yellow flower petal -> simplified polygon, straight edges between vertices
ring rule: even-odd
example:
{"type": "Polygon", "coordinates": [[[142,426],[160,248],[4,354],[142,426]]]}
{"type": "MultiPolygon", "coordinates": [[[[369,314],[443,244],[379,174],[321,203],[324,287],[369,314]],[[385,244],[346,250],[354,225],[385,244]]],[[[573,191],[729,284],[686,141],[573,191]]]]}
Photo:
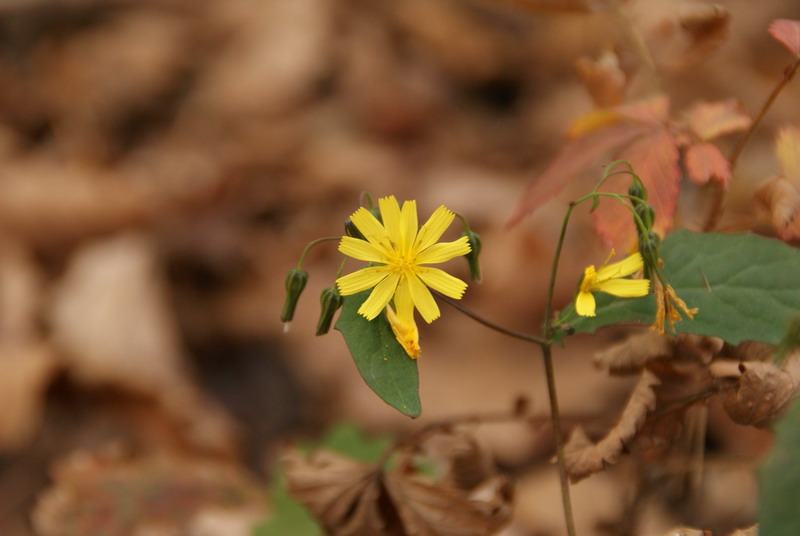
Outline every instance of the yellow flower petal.
{"type": "Polygon", "coordinates": [[[444,262],[458,256],[464,255],[470,252],[471,249],[466,236],[464,236],[455,241],[439,243],[434,244],[417,254],[416,261],[419,264],[435,264],[444,262]]]}
{"type": "Polygon", "coordinates": [[[417,359],[421,353],[421,349],[419,345],[419,336],[418,329],[413,319],[409,322],[403,319],[395,312],[391,306],[388,306],[386,310],[389,323],[397,341],[399,342],[411,359],[417,359]]]}
{"type": "Polygon", "coordinates": [[[440,269],[428,267],[418,267],[416,271],[417,276],[428,286],[452,298],[457,299],[461,298],[468,285],[463,281],[451,275],[440,269]]]}
{"type": "Polygon", "coordinates": [[[386,254],[392,251],[391,241],[389,235],[383,225],[364,207],[361,207],[353,213],[350,218],[353,223],[369,242],[379,249],[383,249],[386,254]]]}
{"type": "Polygon", "coordinates": [[[607,265],[600,268],[597,273],[597,279],[602,281],[614,278],[625,277],[643,269],[643,261],[640,253],[636,252],[619,262],[607,265]]]}
{"type": "Polygon", "coordinates": [[[440,316],[440,311],[432,295],[428,289],[417,276],[413,275],[408,278],[409,289],[413,302],[423,319],[429,324],[440,316]]]}
{"type": "Polygon", "coordinates": [[[614,279],[601,282],[596,286],[597,290],[620,297],[639,297],[647,295],[649,291],[649,280],[645,279],[614,279]]]}
{"type": "Polygon", "coordinates": [[[455,215],[444,206],[440,206],[434,212],[429,219],[420,229],[415,241],[413,248],[417,251],[424,251],[436,242],[453,221],[455,215]]]}
{"type": "Polygon", "coordinates": [[[408,280],[407,278],[401,278],[399,282],[393,299],[394,307],[398,316],[404,321],[408,323],[414,321],[414,303],[410,292],[408,280]]]}
{"type": "Polygon", "coordinates": [[[394,249],[398,249],[402,243],[401,224],[401,212],[398,202],[394,196],[387,196],[389,197],[380,198],[378,202],[381,215],[383,221],[383,225],[392,243],[394,249]]]}
{"type": "Polygon", "coordinates": [[[579,315],[584,316],[592,317],[596,316],[595,309],[596,311],[596,303],[593,295],[589,292],[579,292],[576,298],[575,303],[576,311],[579,315]]]}
{"type": "Polygon", "coordinates": [[[403,203],[400,223],[401,235],[402,237],[399,246],[400,250],[404,256],[408,256],[411,252],[416,238],[418,225],[416,201],[410,200],[403,203]]]}
{"type": "Polygon", "coordinates": [[[382,248],[378,248],[367,241],[347,236],[342,237],[338,248],[340,252],[346,255],[359,260],[371,262],[376,262],[386,264],[390,262],[382,248]]]}
{"type": "Polygon", "coordinates": [[[397,286],[400,276],[394,272],[390,272],[387,276],[377,284],[369,296],[359,308],[358,313],[370,320],[374,319],[384,309],[391,299],[397,286]]]}
{"type": "Polygon", "coordinates": [[[362,269],[337,279],[336,283],[340,291],[343,296],[351,295],[371,288],[381,282],[390,273],[390,268],[383,266],[377,267],[370,267],[362,269]]]}

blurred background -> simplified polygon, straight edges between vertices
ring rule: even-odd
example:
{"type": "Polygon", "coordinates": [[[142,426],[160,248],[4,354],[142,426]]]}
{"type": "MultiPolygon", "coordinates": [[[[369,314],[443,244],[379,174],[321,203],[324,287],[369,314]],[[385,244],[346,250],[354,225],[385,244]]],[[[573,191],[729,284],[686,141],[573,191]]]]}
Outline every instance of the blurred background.
{"type": "MultiPolygon", "coordinates": [[[[360,379],[338,332],[315,338],[319,291],[332,284],[341,258],[332,242],[315,248],[305,262],[311,278],[288,334],[279,320],[285,274],[311,239],[343,234],[343,222],[358,205],[360,192],[418,200],[422,222],[440,203],[466,216],[483,238],[483,283],[469,288],[464,304],[510,329],[536,333],[541,323],[549,262],[568,198],[585,193],[595,178],[570,184],[565,193],[511,230],[504,226],[526,186],[557,152],[571,121],[594,106],[576,64],[613,54],[630,100],[641,96],[627,30],[619,13],[598,0],[233,0],[214,2],[177,0],[13,0],[0,2],[0,532],[1,536],[123,534],[239,535],[269,516],[267,483],[282,443],[300,437],[317,437],[333,423],[349,420],[368,432],[398,434],[459,414],[507,410],[519,394],[527,396],[536,415],[548,413],[543,373],[536,349],[486,330],[443,306],[443,318],[422,329],[423,356],[419,362],[423,416],[413,422],[381,403],[360,379]]],[[[665,2],[640,0],[623,8],[650,48],[675,115],[696,101],[739,98],[752,115],[758,110],[791,58],[765,31],[774,18],[800,18],[796,0],[665,2]],[[711,26],[699,33],[686,30],[692,17],[711,26]]],[[[708,447],[738,461],[712,472],[706,490],[691,504],[654,499],[639,534],[658,534],[681,522],[729,530],[755,518],[754,465],[769,444],[768,434],[730,424],[712,410],[708,447]]],[[[550,432],[519,425],[491,425],[477,430],[502,467],[517,478],[517,511],[509,535],[558,535],[562,524],[550,432]]],[[[625,333],[608,330],[558,349],[557,372],[564,413],[602,430],[612,425],[633,383],[594,371],[590,355],[625,333]]],[[[798,120],[798,83],[782,94],[740,163],[731,198],[730,228],[749,228],[761,220],[751,202],[754,186],[778,170],[771,149],[775,125],[798,120]]],[[[574,488],[578,526],[587,535],[619,519],[628,503],[625,468],[589,479],[574,488]]],[[[607,254],[582,211],[569,231],[555,306],[566,304],[586,263],[601,263],[607,254]]],[[[467,280],[467,263],[457,260],[448,269],[467,280]]]]}

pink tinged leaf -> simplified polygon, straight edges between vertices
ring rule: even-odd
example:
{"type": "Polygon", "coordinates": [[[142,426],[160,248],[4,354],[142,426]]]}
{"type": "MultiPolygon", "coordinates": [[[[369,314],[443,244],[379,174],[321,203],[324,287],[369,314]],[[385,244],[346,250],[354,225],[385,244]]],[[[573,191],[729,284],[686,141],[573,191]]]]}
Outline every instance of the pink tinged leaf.
{"type": "Polygon", "coordinates": [[[690,128],[698,138],[705,141],[736,132],[743,131],[750,127],[752,120],[745,112],[741,103],[734,99],[729,99],[724,101],[708,102],[703,102],[696,105],[688,112],[688,120],[690,128]]]}
{"type": "Polygon", "coordinates": [[[800,21],[785,19],[777,19],[772,22],[768,30],[771,36],[784,46],[795,56],[800,58],[800,21]]]}
{"type": "Polygon", "coordinates": [[[731,178],[731,172],[730,163],[717,146],[710,142],[692,144],[687,150],[685,154],[685,163],[689,178],[693,181],[699,184],[703,184],[714,181],[719,183],[726,188],[731,178]]]}
{"type": "Polygon", "coordinates": [[[669,97],[660,94],[648,99],[634,102],[620,106],[614,109],[621,115],[626,118],[652,125],[662,123],[668,119],[670,102],[669,97]]]}
{"type": "Polygon", "coordinates": [[[624,121],[589,133],[582,137],[568,142],[555,158],[525,191],[519,204],[507,224],[508,227],[514,226],[544,203],[562,191],[566,185],[589,167],[598,163],[603,155],[629,142],[653,127],[628,121],[624,121]]]}
{"type": "MultiPolygon", "coordinates": [[[[680,171],[678,164],[679,154],[675,138],[666,129],[658,128],[620,151],[615,157],[628,160],[648,191],[648,201],[653,206],[656,215],[655,228],[662,236],[671,226],[679,192],[680,171]]],[[[604,199],[593,213],[596,231],[604,241],[621,251],[626,251],[635,244],[636,234],[631,213],[613,199],[604,199]]],[[[612,192],[625,194],[631,182],[626,175],[619,175],[605,183],[601,191],[612,192]]]]}

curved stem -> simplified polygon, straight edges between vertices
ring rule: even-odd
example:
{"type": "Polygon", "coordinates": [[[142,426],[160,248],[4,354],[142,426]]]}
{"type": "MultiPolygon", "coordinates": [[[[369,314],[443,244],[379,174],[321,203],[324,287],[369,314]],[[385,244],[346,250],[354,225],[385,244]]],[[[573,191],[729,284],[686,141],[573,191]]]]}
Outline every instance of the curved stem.
{"type": "Polygon", "coordinates": [[[308,243],[301,254],[298,264],[297,268],[302,269],[306,257],[310,250],[315,246],[322,242],[340,240],[340,237],[324,237],[322,238],[316,239],[308,243]]]}
{"type": "MultiPolygon", "coordinates": [[[[747,130],[739,140],[733,150],[729,159],[732,175],[734,169],[743,150],[752,137],[764,117],[786,85],[792,80],[800,66],[800,59],[797,59],[785,69],[783,77],[776,85],[762,106],[759,112],[747,130]]],[[[726,192],[726,188],[719,184],[715,184],[715,195],[709,216],[704,225],[703,230],[707,232],[713,230],[719,222],[724,208],[726,192]]]]}
{"type": "Polygon", "coordinates": [[[548,340],[536,336],[514,331],[501,326],[485,319],[476,313],[465,307],[455,300],[435,290],[431,289],[433,294],[448,304],[479,323],[491,329],[508,336],[536,344],[541,346],[549,344],[548,340]]]}

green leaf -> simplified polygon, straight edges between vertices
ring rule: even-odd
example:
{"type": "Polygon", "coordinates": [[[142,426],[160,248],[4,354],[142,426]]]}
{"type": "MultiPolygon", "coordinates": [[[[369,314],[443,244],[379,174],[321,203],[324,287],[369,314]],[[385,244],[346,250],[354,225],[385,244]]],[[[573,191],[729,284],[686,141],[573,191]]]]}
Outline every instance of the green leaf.
{"type": "Polygon", "coordinates": [[[345,297],[343,307],[335,328],[342,333],[359,372],[369,387],[388,404],[404,414],[414,418],[420,416],[421,408],[418,391],[419,378],[416,360],[411,359],[396,339],[384,314],[379,315],[371,321],[358,314],[358,309],[371,292],[368,290],[357,294],[345,297]]]}
{"type": "Polygon", "coordinates": [[[764,536],[795,536],[800,534],[800,511],[798,507],[798,496],[800,496],[800,404],[795,402],[789,412],[776,426],[776,441],[771,454],[765,465],[760,469],[760,516],[759,535],[764,536]]]}
{"type": "Polygon", "coordinates": [[[287,535],[298,536],[322,536],[323,532],[310,513],[287,493],[282,470],[277,470],[274,476],[271,487],[271,494],[272,515],[270,520],[254,527],[252,536],[283,536],[287,535]]]}
{"type": "MultiPolygon", "coordinates": [[[[669,236],[662,243],[661,256],[664,261],[664,274],[680,298],[684,300],[689,308],[697,307],[699,311],[693,320],[685,319],[676,325],[676,333],[688,333],[720,337],[733,345],[748,339],[773,344],[780,343],[791,316],[800,309],[800,251],[777,240],[746,234],[695,233],[680,229],[669,236]]],[[[652,295],[636,299],[625,299],[597,293],[597,317],[579,317],[570,306],[562,315],[558,322],[568,324],[577,332],[593,332],[600,327],[621,322],[639,322],[650,325],[654,320],[655,301],[652,295]]]]}

